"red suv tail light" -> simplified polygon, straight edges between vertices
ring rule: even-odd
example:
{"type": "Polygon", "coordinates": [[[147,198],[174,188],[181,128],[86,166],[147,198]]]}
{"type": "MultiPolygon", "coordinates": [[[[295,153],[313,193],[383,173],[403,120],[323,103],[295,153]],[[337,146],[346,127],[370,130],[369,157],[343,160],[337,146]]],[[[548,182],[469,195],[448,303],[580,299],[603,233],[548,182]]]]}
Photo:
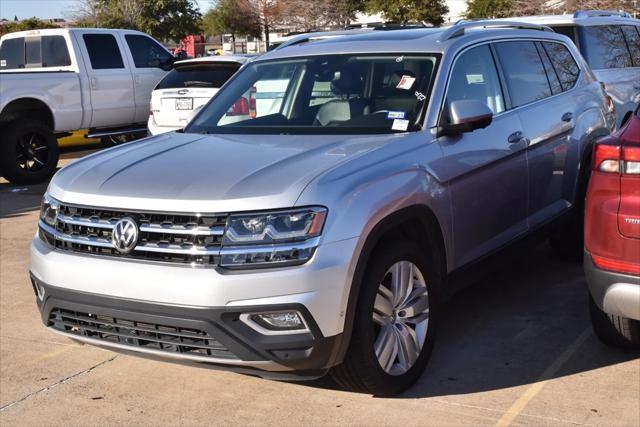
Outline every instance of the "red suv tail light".
{"type": "Polygon", "coordinates": [[[612,145],[604,143],[599,143],[595,145],[593,160],[593,169],[600,172],[621,174],[626,175],[640,175],[640,146],[626,146],[612,145]]]}

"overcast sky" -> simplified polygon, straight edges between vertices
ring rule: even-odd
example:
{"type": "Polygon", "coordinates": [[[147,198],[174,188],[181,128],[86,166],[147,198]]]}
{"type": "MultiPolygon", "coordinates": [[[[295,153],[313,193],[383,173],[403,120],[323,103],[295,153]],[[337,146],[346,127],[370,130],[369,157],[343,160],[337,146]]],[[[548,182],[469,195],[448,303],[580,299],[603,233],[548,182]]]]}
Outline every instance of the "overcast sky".
{"type": "MultiPolygon", "coordinates": [[[[52,18],[70,18],[70,14],[74,10],[74,6],[81,0],[0,0],[0,18],[13,19],[15,15],[22,19],[34,16],[41,19],[52,18]]],[[[208,10],[214,0],[196,0],[202,13],[208,10]]]]}

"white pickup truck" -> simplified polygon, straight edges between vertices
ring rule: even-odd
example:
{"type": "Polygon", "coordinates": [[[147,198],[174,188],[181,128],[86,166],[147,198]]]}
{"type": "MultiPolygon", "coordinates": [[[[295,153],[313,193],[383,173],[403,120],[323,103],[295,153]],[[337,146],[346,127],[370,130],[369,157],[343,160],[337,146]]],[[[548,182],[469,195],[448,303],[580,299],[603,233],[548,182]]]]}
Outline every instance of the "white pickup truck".
{"type": "Polygon", "coordinates": [[[175,59],[161,44],[146,34],[130,30],[94,29],[48,29],[11,33],[0,38],[0,174],[12,182],[22,184],[36,183],[47,179],[55,170],[59,158],[56,137],[71,131],[88,128],[90,137],[110,137],[146,133],[146,121],[148,117],[151,93],[156,84],[172,66],[175,59]]]}

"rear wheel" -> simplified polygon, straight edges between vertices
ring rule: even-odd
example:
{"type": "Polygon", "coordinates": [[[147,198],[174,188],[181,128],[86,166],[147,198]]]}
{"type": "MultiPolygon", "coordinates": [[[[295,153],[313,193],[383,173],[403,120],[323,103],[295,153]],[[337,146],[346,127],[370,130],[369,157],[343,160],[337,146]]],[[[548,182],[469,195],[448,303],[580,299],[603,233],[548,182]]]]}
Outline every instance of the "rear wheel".
{"type": "Polygon", "coordinates": [[[409,387],[420,377],[428,362],[433,347],[437,304],[437,292],[440,276],[436,263],[415,244],[408,242],[392,242],[376,249],[371,258],[364,276],[354,322],[351,342],[343,363],[333,368],[330,375],[342,386],[355,391],[377,395],[391,395],[399,393],[409,387]]]}
{"type": "Polygon", "coordinates": [[[592,297],[590,297],[590,311],[592,326],[595,333],[601,341],[609,345],[628,348],[640,349],[640,321],[606,313],[598,307],[592,297]]]}
{"type": "Polygon", "coordinates": [[[40,121],[28,119],[21,119],[6,124],[2,129],[3,137],[0,146],[0,170],[6,179],[15,184],[32,184],[42,182],[51,177],[56,170],[59,154],[57,141],[51,129],[40,121]]]}

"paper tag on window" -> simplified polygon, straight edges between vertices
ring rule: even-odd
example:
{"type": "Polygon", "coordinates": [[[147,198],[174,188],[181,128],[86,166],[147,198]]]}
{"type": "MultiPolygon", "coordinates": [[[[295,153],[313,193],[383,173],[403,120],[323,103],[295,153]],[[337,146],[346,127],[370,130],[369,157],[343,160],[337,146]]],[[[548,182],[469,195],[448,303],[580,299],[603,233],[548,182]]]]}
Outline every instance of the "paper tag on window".
{"type": "Polygon", "coordinates": [[[402,111],[388,111],[387,114],[386,118],[389,119],[403,119],[406,117],[406,113],[402,111]]]}
{"type": "Polygon", "coordinates": [[[414,83],[416,79],[416,78],[411,76],[403,75],[400,81],[396,87],[398,89],[410,90],[414,83]]]}
{"type": "Polygon", "coordinates": [[[482,74],[468,74],[466,75],[467,83],[470,84],[480,84],[484,83],[484,78],[482,74]]]}
{"type": "Polygon", "coordinates": [[[0,67],[6,67],[7,65],[6,60],[0,60],[0,67]]]}
{"type": "Polygon", "coordinates": [[[393,122],[392,126],[392,130],[405,131],[408,129],[409,124],[409,120],[399,119],[395,119],[393,122]]]}

